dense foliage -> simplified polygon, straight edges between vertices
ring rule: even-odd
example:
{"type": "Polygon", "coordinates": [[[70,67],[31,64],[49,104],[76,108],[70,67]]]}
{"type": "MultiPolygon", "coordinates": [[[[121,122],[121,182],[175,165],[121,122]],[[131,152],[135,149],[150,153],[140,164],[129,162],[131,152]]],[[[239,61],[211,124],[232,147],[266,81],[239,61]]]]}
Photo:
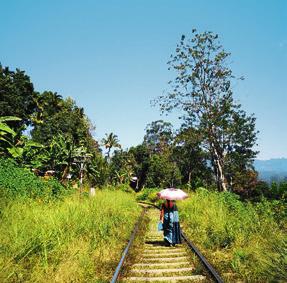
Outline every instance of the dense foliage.
{"type": "MultiPolygon", "coordinates": [[[[49,170],[54,171],[57,178],[63,183],[67,183],[67,178],[78,179],[80,174],[80,164],[76,164],[77,161],[90,157],[98,161],[102,158],[98,143],[93,139],[92,134],[93,127],[84,112],[84,109],[77,106],[75,102],[70,98],[63,99],[61,95],[48,91],[41,93],[35,92],[33,85],[28,76],[24,72],[17,69],[16,72],[10,71],[8,67],[3,68],[0,65],[0,104],[1,108],[0,119],[0,156],[13,159],[20,165],[27,168],[33,169],[42,174],[49,170]],[[29,126],[30,136],[28,131],[23,131],[29,126]]],[[[95,162],[91,162],[89,168],[89,176],[93,177],[99,173],[92,165],[95,162]]],[[[101,176],[99,176],[100,181],[99,184],[103,184],[101,176]]],[[[97,183],[94,177],[92,183],[97,183]]]]}
{"type": "Polygon", "coordinates": [[[44,200],[48,200],[53,198],[57,198],[67,193],[68,189],[64,187],[55,179],[49,179],[47,180],[41,179],[34,175],[33,173],[26,169],[18,167],[16,163],[10,159],[0,159],[0,196],[1,202],[7,201],[21,197],[24,198],[31,198],[44,200]]]}
{"type": "Polygon", "coordinates": [[[84,113],[83,108],[78,107],[74,101],[70,98],[64,99],[59,95],[55,93],[49,92],[45,92],[37,97],[38,105],[40,109],[37,120],[34,118],[34,127],[31,132],[33,139],[45,145],[49,144],[55,135],[61,134],[65,136],[70,136],[75,144],[78,145],[82,141],[88,141],[88,138],[91,138],[89,132],[90,126],[89,122],[84,113]]]}
{"type": "Polygon", "coordinates": [[[16,131],[23,131],[25,127],[31,124],[31,115],[37,111],[37,105],[35,99],[37,94],[34,90],[33,84],[30,80],[29,76],[25,74],[25,72],[18,69],[16,71],[12,71],[7,67],[3,67],[0,63],[0,116],[16,116],[20,118],[20,121],[12,121],[8,124],[16,131]]]}

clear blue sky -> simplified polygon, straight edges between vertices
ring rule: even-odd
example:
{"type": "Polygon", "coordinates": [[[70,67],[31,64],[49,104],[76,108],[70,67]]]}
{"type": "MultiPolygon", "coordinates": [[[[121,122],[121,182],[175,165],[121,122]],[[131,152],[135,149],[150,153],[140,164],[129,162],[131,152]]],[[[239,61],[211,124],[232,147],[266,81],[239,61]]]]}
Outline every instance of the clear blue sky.
{"type": "Polygon", "coordinates": [[[162,118],[178,125],[176,112],[172,117],[161,117],[158,109],[150,107],[150,101],[168,89],[167,83],[171,77],[166,64],[182,34],[189,36],[193,27],[200,31],[210,30],[218,33],[225,48],[232,53],[232,68],[237,75],[244,75],[246,79],[234,88],[235,95],[248,113],[254,113],[257,118],[257,128],[260,132],[258,141],[260,153],[258,157],[262,159],[281,157],[287,157],[287,70],[287,1],[283,0],[258,1],[212,0],[208,1],[130,0],[89,1],[55,0],[44,1],[36,0],[1,1],[0,50],[0,63],[13,69],[17,67],[27,72],[38,91],[51,90],[59,93],[64,97],[70,96],[75,99],[78,105],[84,107],[86,113],[96,126],[95,139],[101,139],[108,131],[116,133],[124,147],[139,144],[142,140],[146,125],[152,121],[162,118]]]}

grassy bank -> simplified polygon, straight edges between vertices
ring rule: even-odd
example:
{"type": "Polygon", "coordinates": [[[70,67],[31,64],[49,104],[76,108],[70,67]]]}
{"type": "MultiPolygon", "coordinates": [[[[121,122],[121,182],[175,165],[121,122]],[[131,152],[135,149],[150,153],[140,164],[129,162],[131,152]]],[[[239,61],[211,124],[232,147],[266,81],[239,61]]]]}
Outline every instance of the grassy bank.
{"type": "Polygon", "coordinates": [[[0,282],[47,282],[47,278],[52,282],[100,282],[109,281],[120,257],[120,253],[124,247],[140,211],[132,195],[118,191],[98,191],[94,198],[84,198],[79,200],[78,196],[70,196],[61,201],[43,202],[36,199],[15,200],[9,203],[2,212],[0,228],[0,282]]]}
{"type": "Polygon", "coordinates": [[[195,193],[191,193],[190,198],[182,202],[179,202],[181,219],[184,229],[187,234],[203,252],[211,263],[224,275],[227,281],[234,282],[234,276],[247,282],[283,282],[287,277],[287,265],[286,218],[284,218],[284,204],[264,201],[254,204],[241,202],[234,194],[210,192],[202,189],[195,193]]]}

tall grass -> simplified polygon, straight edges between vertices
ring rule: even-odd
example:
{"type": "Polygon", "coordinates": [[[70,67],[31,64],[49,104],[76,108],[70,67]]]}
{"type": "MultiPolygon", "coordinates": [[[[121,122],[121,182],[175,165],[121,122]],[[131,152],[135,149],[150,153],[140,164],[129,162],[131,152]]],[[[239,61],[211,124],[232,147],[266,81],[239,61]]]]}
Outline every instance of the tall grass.
{"type": "Polygon", "coordinates": [[[245,203],[240,201],[235,194],[210,192],[201,188],[196,193],[192,193],[189,199],[179,203],[181,220],[185,231],[190,238],[197,244],[211,262],[223,275],[227,281],[233,282],[236,278],[249,282],[278,282],[287,278],[287,264],[286,219],[281,219],[279,224],[274,208],[270,202],[264,201],[258,204],[245,203]]]}
{"type": "Polygon", "coordinates": [[[140,212],[139,208],[134,199],[133,195],[118,191],[97,191],[95,198],[84,198],[80,199],[76,196],[67,197],[62,201],[55,201],[47,203],[43,203],[39,200],[28,199],[24,200],[15,200],[9,203],[2,212],[0,228],[0,282],[108,282],[111,277],[135,222],[140,212]]]}

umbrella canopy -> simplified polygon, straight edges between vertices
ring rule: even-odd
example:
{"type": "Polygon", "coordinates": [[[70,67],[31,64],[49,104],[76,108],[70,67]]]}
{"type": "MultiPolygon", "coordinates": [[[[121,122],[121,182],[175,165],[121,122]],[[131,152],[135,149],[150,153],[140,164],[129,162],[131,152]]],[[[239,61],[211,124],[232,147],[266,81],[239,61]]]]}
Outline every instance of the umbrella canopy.
{"type": "Polygon", "coordinates": [[[166,188],[168,189],[161,190],[157,195],[160,199],[175,200],[182,200],[188,197],[188,196],[185,192],[180,189],[172,188],[166,188]]]}

